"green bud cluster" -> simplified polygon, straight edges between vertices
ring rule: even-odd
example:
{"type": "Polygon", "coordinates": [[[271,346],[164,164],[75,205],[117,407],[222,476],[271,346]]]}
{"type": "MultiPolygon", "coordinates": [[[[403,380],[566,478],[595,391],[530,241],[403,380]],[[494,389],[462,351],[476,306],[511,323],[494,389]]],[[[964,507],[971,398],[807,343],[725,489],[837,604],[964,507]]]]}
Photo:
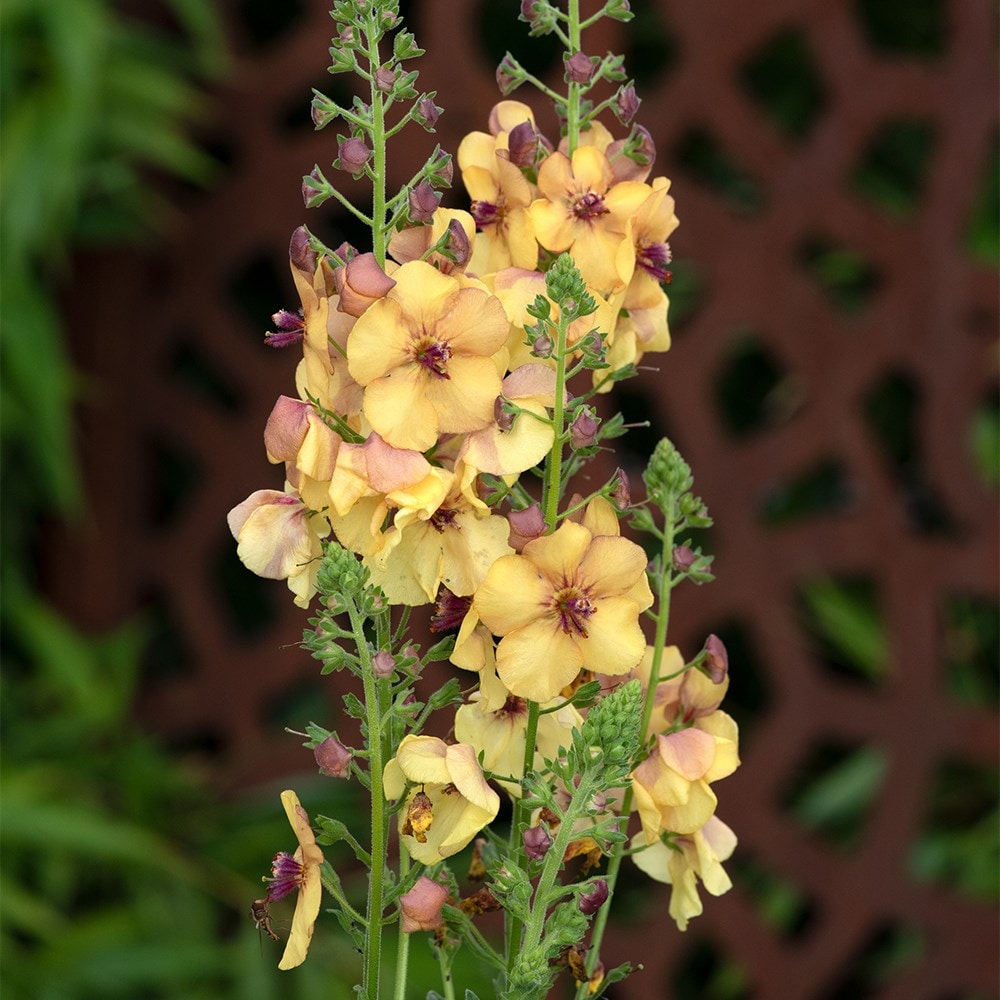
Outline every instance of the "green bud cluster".
{"type": "Polygon", "coordinates": [[[583,742],[590,747],[597,746],[602,749],[604,765],[628,768],[639,749],[643,694],[639,680],[632,680],[620,687],[591,708],[582,729],[583,742]]]}
{"type": "Polygon", "coordinates": [[[327,599],[331,607],[341,605],[345,598],[354,598],[360,595],[368,583],[369,573],[356,556],[334,541],[324,544],[324,553],[317,575],[317,589],[322,596],[327,599]]]}
{"type": "Polygon", "coordinates": [[[669,439],[663,438],[658,443],[643,474],[643,478],[647,487],[649,499],[658,506],[664,507],[669,496],[677,497],[689,491],[693,483],[690,466],[686,462],[669,439]]]}
{"type": "Polygon", "coordinates": [[[561,311],[569,320],[592,314],[596,309],[596,302],[590,294],[579,270],[568,253],[563,253],[553,263],[545,275],[547,296],[559,306],[561,311]]]}

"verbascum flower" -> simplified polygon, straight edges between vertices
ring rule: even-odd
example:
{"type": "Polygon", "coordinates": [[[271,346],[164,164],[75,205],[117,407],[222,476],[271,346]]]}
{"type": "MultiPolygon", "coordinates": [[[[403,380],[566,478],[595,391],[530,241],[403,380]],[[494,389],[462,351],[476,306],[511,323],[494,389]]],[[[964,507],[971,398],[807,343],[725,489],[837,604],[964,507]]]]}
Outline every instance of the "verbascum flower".
{"type": "Polygon", "coordinates": [[[470,260],[475,233],[475,222],[467,211],[438,208],[433,212],[429,225],[406,228],[395,233],[390,239],[388,251],[392,258],[402,264],[414,261],[425,260],[444,274],[457,276],[464,272],[470,260]],[[427,251],[448,233],[447,248],[456,259],[453,260],[437,251],[427,256],[427,251]]]}
{"type": "Polygon", "coordinates": [[[305,960],[313,936],[314,926],[322,901],[322,884],[319,866],[324,862],[323,853],[318,846],[307,815],[294,791],[286,790],[281,793],[281,800],[299,845],[293,855],[281,851],[275,856],[272,867],[272,875],[268,880],[267,903],[274,902],[297,890],[296,904],[288,940],[278,968],[284,970],[295,968],[305,960]]]}
{"type": "Polygon", "coordinates": [[[346,345],[350,375],[364,388],[363,412],[374,430],[395,448],[425,451],[434,445],[441,433],[463,433],[484,427],[492,420],[494,400],[500,391],[500,375],[493,357],[504,345],[509,330],[502,305],[483,288],[463,287],[456,278],[444,275],[425,262],[411,261],[394,273],[397,284],[385,297],[372,304],[352,329],[346,345]]]}
{"type": "Polygon", "coordinates": [[[408,783],[414,785],[399,813],[399,829],[401,840],[411,857],[425,865],[433,865],[463,849],[475,835],[496,817],[500,803],[499,795],[487,784],[473,748],[467,744],[448,744],[436,737],[407,735],[401,740],[396,756],[386,764],[383,774],[384,794],[389,801],[402,798],[408,783]]]}
{"type": "Polygon", "coordinates": [[[266,490],[258,490],[228,513],[227,522],[233,536],[238,542],[237,554],[245,566],[259,576],[270,579],[286,579],[297,606],[306,608],[316,592],[316,573],[322,553],[320,540],[330,532],[326,520],[312,513],[295,493],[266,490]]]}
{"type": "MultiPolygon", "coordinates": [[[[455,737],[462,742],[471,744],[482,757],[483,766],[497,775],[499,783],[514,797],[521,797],[519,779],[523,776],[528,707],[525,699],[510,695],[499,709],[491,710],[486,707],[479,692],[473,692],[468,703],[458,708],[455,715],[455,737]],[[516,780],[510,781],[498,776],[508,776],[516,780]]],[[[570,745],[572,730],[583,726],[583,718],[572,705],[565,704],[553,711],[559,700],[541,706],[547,712],[539,716],[536,740],[535,767],[542,767],[543,758],[555,759],[560,748],[570,745]]]]}
{"type": "Polygon", "coordinates": [[[506,556],[495,562],[474,597],[474,607],[485,626],[501,638],[496,651],[498,676],[513,695],[540,702],[547,702],[573,681],[583,668],[615,676],[626,674],[641,660],[646,644],[638,619],[653,599],[646,577],[646,555],[638,545],[615,534],[596,535],[584,525],[566,521],[552,534],[527,543],[519,555],[506,556]]]}
{"type": "Polygon", "coordinates": [[[442,909],[449,896],[449,890],[444,886],[424,876],[420,876],[412,888],[400,897],[401,928],[404,933],[435,930],[443,926],[442,909]]]}
{"type": "Polygon", "coordinates": [[[709,784],[732,773],[739,765],[736,725],[725,713],[716,712],[689,728],[658,736],[652,754],[632,772],[634,798],[646,842],[652,845],[665,831],[685,835],[700,829],[714,813],[718,801],[709,784]]]}
{"type": "MultiPolygon", "coordinates": [[[[698,893],[697,882],[699,878],[710,895],[719,896],[730,890],[732,883],[721,864],[732,855],[738,842],[732,829],[714,815],[698,830],[689,835],[671,838],[669,845],[659,840],[630,856],[639,869],[654,879],[672,885],[669,913],[681,931],[685,931],[690,919],[701,914],[702,904],[698,893]]],[[[637,834],[629,846],[634,849],[642,846],[642,834],[637,834]]]]}

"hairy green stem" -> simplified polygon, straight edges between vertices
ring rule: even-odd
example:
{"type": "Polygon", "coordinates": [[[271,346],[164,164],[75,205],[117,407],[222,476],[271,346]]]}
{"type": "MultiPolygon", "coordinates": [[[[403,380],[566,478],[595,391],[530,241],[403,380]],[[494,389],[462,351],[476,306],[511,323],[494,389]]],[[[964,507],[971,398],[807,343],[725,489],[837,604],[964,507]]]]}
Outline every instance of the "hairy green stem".
{"type": "MultiPolygon", "coordinates": [[[[568,153],[571,159],[579,143],[581,91],[580,84],[571,81],[568,88],[567,105],[567,131],[568,153]]],[[[568,27],[569,55],[572,56],[581,51],[581,29],[579,5],[579,0],[568,0],[568,27]]]]}
{"type": "Polygon", "coordinates": [[[561,310],[557,326],[556,363],[556,382],[552,421],[554,436],[552,447],[546,461],[545,477],[543,494],[544,500],[543,514],[548,531],[554,531],[556,526],[559,499],[561,494],[562,456],[564,444],[565,400],[567,376],[566,369],[567,340],[569,323],[565,311],[561,310]]]}
{"type": "MultiPolygon", "coordinates": [[[[410,933],[404,932],[402,926],[402,921],[400,918],[398,932],[398,944],[396,960],[394,1000],[405,1000],[407,981],[410,933]]],[[[399,871],[401,884],[405,879],[410,867],[410,860],[409,855],[404,845],[400,844],[400,858],[399,871]]]]}
{"type": "Polygon", "coordinates": [[[380,12],[373,3],[370,7],[365,33],[367,52],[372,78],[370,89],[372,116],[372,216],[371,221],[372,231],[373,253],[380,267],[385,267],[386,251],[386,142],[384,94],[375,84],[375,73],[381,64],[378,45],[382,32],[379,20],[380,12]]]}

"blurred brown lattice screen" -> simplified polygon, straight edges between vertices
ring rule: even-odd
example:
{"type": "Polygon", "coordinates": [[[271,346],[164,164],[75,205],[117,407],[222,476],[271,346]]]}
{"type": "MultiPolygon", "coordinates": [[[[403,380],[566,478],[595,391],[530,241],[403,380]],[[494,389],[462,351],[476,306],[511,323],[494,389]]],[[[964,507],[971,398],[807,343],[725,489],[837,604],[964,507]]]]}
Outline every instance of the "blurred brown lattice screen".
{"type": "MultiPolygon", "coordinates": [[[[733,678],[729,707],[743,727],[743,769],[719,787],[721,816],[737,829],[741,845],[731,867],[737,886],[680,935],[666,925],[666,893],[624,885],[628,916],[609,957],[639,958],[647,968],[617,997],[970,999],[995,995],[995,913],[948,851],[960,825],[970,838],[995,823],[997,520],[983,452],[996,411],[996,285],[988,221],[997,143],[994,7],[988,0],[775,0],[633,1],[636,19],[622,44],[616,25],[589,41],[592,51],[625,50],[645,100],[639,117],[650,128],[677,200],[671,352],[619,397],[628,418],[655,425],[628,438],[621,457],[637,483],[645,452],[666,432],[688,458],[717,525],[701,542],[717,555],[717,583],[677,595],[672,634],[688,655],[714,630],[729,644],[733,678]]],[[[261,346],[270,313],[297,305],[285,265],[288,234],[306,218],[298,178],[334,158],[334,135],[313,132],[307,112],[311,86],[342,94],[325,72],[330,24],[325,2],[243,3],[227,5],[237,66],[219,100],[210,146],[227,166],[212,194],[181,194],[175,237],[166,251],[82,258],[69,302],[76,355],[93,386],[81,427],[95,514],[56,585],[72,615],[87,625],[107,626],[142,607],[155,623],[141,716],[180,749],[212,759],[222,788],[245,788],[307,766],[298,743],[281,726],[331,718],[337,698],[296,643],[305,622],[282,584],[257,580],[239,566],[224,518],[253,489],[280,486],[280,471],[265,462],[260,433],[276,395],[293,391],[294,358],[261,346]]],[[[517,0],[431,0],[403,5],[426,56],[422,82],[447,106],[437,140],[453,151],[462,133],[481,127],[496,96],[493,68],[508,45],[540,74],[553,73],[552,51],[513,22],[517,0]]],[[[435,139],[393,153],[392,182],[403,182],[435,139]]],[[[344,215],[307,218],[330,243],[357,236],[344,215]]]]}

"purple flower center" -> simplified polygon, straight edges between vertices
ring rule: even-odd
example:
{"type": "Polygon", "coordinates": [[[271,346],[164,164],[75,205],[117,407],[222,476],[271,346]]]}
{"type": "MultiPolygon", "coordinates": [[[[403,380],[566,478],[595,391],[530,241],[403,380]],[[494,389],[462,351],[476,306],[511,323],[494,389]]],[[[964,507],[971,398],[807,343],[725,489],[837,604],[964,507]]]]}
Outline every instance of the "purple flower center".
{"type": "Polygon", "coordinates": [[[439,378],[450,379],[446,366],[452,355],[452,350],[446,342],[426,338],[417,344],[414,354],[415,360],[429,372],[439,378]]]}
{"type": "Polygon", "coordinates": [[[443,533],[446,527],[459,527],[454,523],[458,513],[457,510],[441,507],[431,515],[430,521],[432,525],[439,533],[443,533]]]}
{"type": "Polygon", "coordinates": [[[667,281],[671,275],[666,266],[672,262],[672,256],[668,243],[650,243],[637,246],[636,263],[661,283],[667,281]]]}
{"type": "Polygon", "coordinates": [[[472,215],[477,228],[481,229],[487,226],[496,224],[503,220],[504,212],[502,208],[499,204],[491,203],[487,201],[473,201],[470,207],[470,212],[472,215]]]}
{"type": "Polygon", "coordinates": [[[574,632],[582,638],[588,638],[586,622],[592,616],[596,609],[592,601],[575,587],[567,587],[555,593],[555,605],[560,621],[560,627],[565,634],[570,634],[574,632]]]}
{"type": "Polygon", "coordinates": [[[610,212],[605,206],[603,197],[595,192],[590,191],[576,200],[573,206],[573,212],[578,219],[588,221],[602,216],[610,212]]]}
{"type": "Polygon", "coordinates": [[[527,707],[527,702],[522,698],[509,694],[504,704],[496,713],[497,716],[508,718],[522,715],[526,713],[527,707]]]}
{"type": "Polygon", "coordinates": [[[471,605],[471,598],[456,596],[443,586],[439,591],[435,612],[431,619],[430,628],[432,632],[439,632],[458,631],[471,605]]]}
{"type": "Polygon", "coordinates": [[[274,857],[272,863],[272,876],[266,880],[269,886],[266,896],[268,903],[282,899],[296,889],[301,888],[304,883],[305,867],[291,855],[286,852],[279,852],[274,857]]]}

